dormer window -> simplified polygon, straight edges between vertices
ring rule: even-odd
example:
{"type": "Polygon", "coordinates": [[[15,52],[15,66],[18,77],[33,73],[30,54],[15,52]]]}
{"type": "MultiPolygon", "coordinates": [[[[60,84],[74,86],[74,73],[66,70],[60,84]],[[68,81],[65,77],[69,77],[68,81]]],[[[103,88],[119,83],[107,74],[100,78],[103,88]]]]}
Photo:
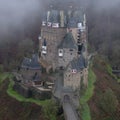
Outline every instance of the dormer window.
{"type": "Polygon", "coordinates": [[[85,28],[82,23],[78,23],[78,30],[82,31],[81,32],[85,30],[85,28]]]}
{"type": "Polygon", "coordinates": [[[82,27],[82,23],[78,23],[78,29],[82,29],[83,25],[82,27]]]}
{"type": "Polygon", "coordinates": [[[42,26],[46,26],[46,21],[42,21],[42,26]]]}
{"type": "Polygon", "coordinates": [[[48,27],[51,27],[52,25],[51,21],[50,23],[49,21],[47,24],[48,27]]]}
{"type": "Polygon", "coordinates": [[[52,27],[55,28],[59,28],[59,23],[52,23],[52,27]]]}
{"type": "Polygon", "coordinates": [[[59,57],[63,57],[63,49],[59,49],[58,53],[59,57]]]}

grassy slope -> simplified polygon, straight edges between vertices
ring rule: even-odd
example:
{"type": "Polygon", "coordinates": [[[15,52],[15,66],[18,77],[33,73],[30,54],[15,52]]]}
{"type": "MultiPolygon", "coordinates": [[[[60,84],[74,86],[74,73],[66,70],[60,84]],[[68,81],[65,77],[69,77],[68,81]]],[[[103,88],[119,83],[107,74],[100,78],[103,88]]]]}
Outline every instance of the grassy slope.
{"type": "Polygon", "coordinates": [[[105,62],[106,61],[102,59],[99,57],[95,59],[94,64],[94,72],[96,75],[96,82],[95,87],[94,94],[90,100],[89,99],[89,104],[91,112],[92,120],[119,120],[120,116],[119,107],[120,109],[120,86],[113,75],[111,75],[111,69],[109,65],[105,62]],[[106,114],[103,110],[102,111],[99,105],[99,101],[100,101],[99,99],[103,92],[107,89],[110,88],[111,88],[117,97],[119,101],[119,103],[117,111],[114,113],[110,113],[110,115],[106,114]]]}
{"type": "Polygon", "coordinates": [[[0,73],[0,86],[4,80],[10,76],[10,74],[8,73],[0,73]]]}
{"type": "Polygon", "coordinates": [[[81,111],[82,117],[82,119],[85,120],[91,120],[90,110],[87,101],[88,103],[88,100],[92,97],[94,90],[94,85],[96,78],[94,72],[93,72],[91,67],[89,68],[88,81],[88,87],[85,92],[85,93],[80,99],[80,103],[82,107],[82,111],[81,109],[82,113],[81,111]]]}
{"type": "Polygon", "coordinates": [[[7,92],[9,96],[10,96],[21,102],[29,102],[34,103],[38,105],[45,105],[50,101],[48,100],[43,100],[45,101],[38,100],[31,98],[26,98],[19,94],[15,91],[14,92],[13,87],[14,83],[11,79],[10,82],[8,86],[7,92]]]}
{"type": "Polygon", "coordinates": [[[0,100],[0,104],[4,99],[3,105],[4,103],[3,108],[7,108],[3,110],[1,106],[0,113],[0,120],[7,119],[9,118],[9,120],[17,120],[15,119],[20,120],[42,120],[46,118],[48,118],[48,120],[54,120],[52,119],[56,120],[57,118],[57,116],[55,115],[57,108],[55,111],[56,105],[50,100],[43,100],[45,101],[38,100],[31,98],[25,98],[19,94],[15,91],[13,89],[14,81],[12,79],[12,75],[8,73],[7,74],[5,73],[1,73],[0,76],[0,92],[2,92],[2,94],[0,100]],[[18,114],[16,111],[15,115],[12,111],[12,109],[18,109],[16,108],[20,109],[18,110],[18,114]],[[5,115],[7,111],[11,111],[6,117],[5,115]],[[44,109],[42,110],[44,110],[44,114],[43,115],[43,111],[41,111],[41,105],[44,109]],[[42,116],[44,116],[45,117],[40,117],[42,112],[42,116]],[[11,107],[9,107],[9,105],[14,105],[11,107]],[[23,112],[21,113],[19,113],[19,110],[23,112]],[[9,101],[7,100],[9,97],[9,101]],[[31,111],[35,111],[35,113],[33,112],[31,111]],[[20,106],[18,105],[23,104],[20,106]],[[8,104],[7,106],[5,105],[8,104]],[[6,92],[7,90],[7,94],[6,92]],[[16,102],[16,106],[15,104],[16,102]],[[36,110],[37,108],[37,112],[36,110]],[[16,115],[17,113],[17,117],[16,115]],[[8,80],[5,80],[6,79],[8,80]],[[25,110],[22,110],[23,109],[25,110]],[[49,113],[51,114],[48,114],[49,113]]]}
{"type": "Polygon", "coordinates": [[[20,102],[9,96],[8,95],[6,92],[8,84],[9,84],[9,81],[6,79],[0,86],[0,106],[1,104],[0,109],[0,120],[35,120],[33,119],[38,120],[44,120],[43,117],[43,115],[41,110],[41,106],[39,106],[33,103],[25,102],[20,102]]]}
{"type": "Polygon", "coordinates": [[[56,120],[57,118],[56,114],[57,116],[57,107],[55,103],[53,102],[55,101],[49,100],[39,100],[31,98],[26,98],[22,96],[15,91],[13,89],[14,82],[11,78],[10,80],[10,83],[9,83],[7,91],[8,95],[16,99],[17,101],[22,102],[34,103],[38,105],[42,106],[43,110],[42,112],[44,113],[44,118],[47,118],[49,120],[56,120]]]}

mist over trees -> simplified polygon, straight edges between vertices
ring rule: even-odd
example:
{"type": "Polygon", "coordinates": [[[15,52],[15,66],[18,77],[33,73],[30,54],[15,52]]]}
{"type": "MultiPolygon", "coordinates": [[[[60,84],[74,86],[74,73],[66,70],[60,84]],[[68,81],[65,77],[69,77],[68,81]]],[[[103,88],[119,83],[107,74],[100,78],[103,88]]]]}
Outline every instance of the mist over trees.
{"type": "Polygon", "coordinates": [[[110,61],[113,66],[118,66],[120,63],[120,44],[120,14],[117,14],[120,12],[120,8],[119,6],[120,4],[116,4],[115,7],[113,7],[101,9],[96,8],[95,4],[92,4],[88,6],[86,12],[87,12],[88,30],[88,34],[89,42],[92,48],[93,49],[97,51],[101,54],[105,55],[110,61]]]}
{"type": "MultiPolygon", "coordinates": [[[[16,60],[17,58],[16,54],[19,48],[19,43],[24,40],[29,39],[34,41],[34,48],[38,48],[38,35],[40,34],[41,22],[42,15],[43,11],[43,9],[47,9],[49,5],[50,2],[52,5],[53,1],[56,6],[62,5],[59,3],[63,2],[61,3],[64,4],[64,1],[58,0],[59,4],[58,4],[54,2],[55,0],[35,0],[37,1],[32,0],[31,2],[28,0],[17,2],[14,0],[12,0],[10,5],[8,0],[6,0],[2,2],[2,0],[0,2],[1,3],[2,3],[0,9],[0,17],[1,15],[0,22],[1,27],[0,30],[0,63],[2,64],[9,59],[9,55],[11,59],[10,61],[16,60]],[[8,2],[5,6],[5,1],[7,1],[8,1],[8,2]],[[15,7],[15,6],[19,6],[20,7],[15,7]],[[14,4],[11,3],[13,2],[14,4]]],[[[88,38],[91,49],[93,49],[99,53],[100,54],[104,55],[110,60],[112,65],[116,66],[120,64],[120,34],[120,13],[119,15],[120,9],[120,4],[119,0],[103,0],[99,1],[93,0],[73,0],[72,1],[76,1],[79,6],[83,6],[85,10],[87,15],[88,35],[88,38]]],[[[67,1],[71,1],[71,0],[64,0],[67,1]]],[[[66,7],[66,5],[63,6],[66,7]]]]}

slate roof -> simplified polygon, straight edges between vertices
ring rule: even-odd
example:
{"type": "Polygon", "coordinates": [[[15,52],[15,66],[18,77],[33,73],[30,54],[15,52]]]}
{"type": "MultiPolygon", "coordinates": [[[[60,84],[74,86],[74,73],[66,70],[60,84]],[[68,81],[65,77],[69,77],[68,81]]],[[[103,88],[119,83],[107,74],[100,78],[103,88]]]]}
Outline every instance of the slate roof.
{"type": "Polygon", "coordinates": [[[68,27],[72,28],[77,27],[77,23],[82,22],[83,22],[84,18],[84,16],[81,10],[77,10],[77,11],[72,12],[72,14],[71,18],[68,19],[68,27]]]}
{"type": "Polygon", "coordinates": [[[70,48],[77,49],[77,45],[76,45],[75,41],[71,32],[70,32],[66,34],[62,42],[61,43],[58,47],[59,48],[70,48]]]}
{"type": "Polygon", "coordinates": [[[45,13],[43,13],[42,17],[42,21],[47,21],[47,14],[45,13]]]}
{"type": "Polygon", "coordinates": [[[22,68],[35,69],[41,69],[40,65],[38,61],[38,54],[33,54],[31,60],[30,58],[26,58],[26,56],[23,61],[21,66],[22,68]]]}
{"type": "Polygon", "coordinates": [[[70,28],[74,28],[77,27],[77,20],[76,22],[75,18],[71,17],[68,22],[68,25],[66,25],[70,28]]]}
{"type": "Polygon", "coordinates": [[[51,22],[54,23],[52,22],[59,23],[59,12],[56,10],[52,10],[51,9],[50,14],[49,22],[51,22]]]}
{"type": "Polygon", "coordinates": [[[70,63],[72,69],[77,69],[75,70],[79,71],[87,67],[87,63],[84,57],[81,55],[81,56],[77,58],[72,60],[70,63]]]}
{"type": "Polygon", "coordinates": [[[83,14],[82,10],[78,10],[74,12],[73,16],[77,22],[83,22],[84,18],[84,14],[83,14]]]}

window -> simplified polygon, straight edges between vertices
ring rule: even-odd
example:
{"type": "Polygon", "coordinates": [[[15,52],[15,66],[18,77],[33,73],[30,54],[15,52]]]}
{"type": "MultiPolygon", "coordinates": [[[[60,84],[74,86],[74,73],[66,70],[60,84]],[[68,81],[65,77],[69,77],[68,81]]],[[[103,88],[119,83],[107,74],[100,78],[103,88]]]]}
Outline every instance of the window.
{"type": "Polygon", "coordinates": [[[43,54],[47,54],[47,47],[46,46],[42,46],[42,52],[43,54]]]}
{"type": "Polygon", "coordinates": [[[59,49],[58,53],[59,57],[63,57],[63,49],[59,49]]]}
{"type": "Polygon", "coordinates": [[[64,70],[64,67],[62,66],[60,66],[60,70],[64,70]]]}
{"type": "Polygon", "coordinates": [[[68,50],[71,51],[73,51],[73,49],[68,50]]]}
{"type": "Polygon", "coordinates": [[[76,69],[72,69],[72,73],[77,73],[77,70],[76,69]]]}

